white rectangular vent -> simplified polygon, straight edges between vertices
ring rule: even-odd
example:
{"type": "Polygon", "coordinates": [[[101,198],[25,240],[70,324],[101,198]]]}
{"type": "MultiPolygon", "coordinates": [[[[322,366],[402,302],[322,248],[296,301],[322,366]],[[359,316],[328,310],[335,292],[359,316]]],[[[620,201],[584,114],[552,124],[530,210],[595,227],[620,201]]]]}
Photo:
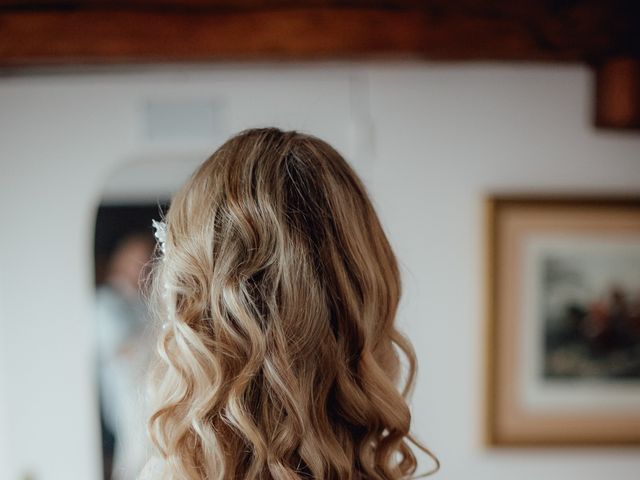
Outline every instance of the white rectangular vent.
{"type": "Polygon", "coordinates": [[[144,105],[143,117],[146,137],[151,142],[167,142],[209,141],[217,139],[226,134],[227,130],[226,112],[227,112],[226,102],[222,99],[168,98],[148,99],[144,105]]]}

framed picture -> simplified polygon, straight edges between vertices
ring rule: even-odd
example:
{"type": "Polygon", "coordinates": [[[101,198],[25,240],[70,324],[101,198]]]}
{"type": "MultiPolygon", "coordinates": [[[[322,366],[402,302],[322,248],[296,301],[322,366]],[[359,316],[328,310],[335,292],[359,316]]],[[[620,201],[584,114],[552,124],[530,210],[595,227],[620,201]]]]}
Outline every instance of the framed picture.
{"type": "Polygon", "coordinates": [[[489,198],[487,204],[488,254],[487,258],[488,312],[487,399],[486,434],[488,443],[495,446],[640,444],[640,198],[564,198],[502,196],[489,198]]]}

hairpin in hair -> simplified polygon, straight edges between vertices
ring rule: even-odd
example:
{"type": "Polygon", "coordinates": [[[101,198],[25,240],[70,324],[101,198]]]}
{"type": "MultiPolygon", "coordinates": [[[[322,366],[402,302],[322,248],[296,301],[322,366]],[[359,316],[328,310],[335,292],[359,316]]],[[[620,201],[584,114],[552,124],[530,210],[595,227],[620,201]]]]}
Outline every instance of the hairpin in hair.
{"type": "Polygon", "coordinates": [[[152,219],[152,225],[154,229],[154,235],[158,242],[160,246],[161,251],[163,255],[166,253],[166,245],[167,227],[165,221],[157,221],[152,219]]]}
{"type": "MultiPolygon", "coordinates": [[[[154,235],[160,247],[164,261],[164,256],[166,252],[166,248],[167,226],[164,221],[157,221],[152,219],[152,225],[154,229],[154,235]]],[[[164,290],[161,296],[167,301],[169,297],[169,285],[166,281],[164,284],[164,290]]],[[[167,310],[168,318],[171,318],[171,310],[167,305],[167,310]]],[[[168,321],[166,321],[162,324],[162,328],[165,329],[168,327],[168,321]]]]}

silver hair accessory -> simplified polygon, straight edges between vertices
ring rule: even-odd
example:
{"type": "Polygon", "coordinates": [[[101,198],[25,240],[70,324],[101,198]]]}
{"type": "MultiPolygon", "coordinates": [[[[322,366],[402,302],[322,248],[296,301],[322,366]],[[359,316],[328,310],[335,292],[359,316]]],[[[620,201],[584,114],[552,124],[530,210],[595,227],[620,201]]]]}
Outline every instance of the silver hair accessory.
{"type": "Polygon", "coordinates": [[[163,255],[166,253],[166,245],[167,227],[165,221],[157,221],[152,219],[152,225],[155,230],[154,235],[158,242],[160,246],[161,251],[163,255]]]}
{"type": "MultiPolygon", "coordinates": [[[[162,260],[164,260],[164,256],[166,252],[167,224],[163,221],[156,221],[154,218],[152,221],[152,225],[154,229],[154,235],[160,247],[162,254],[162,260]]],[[[164,291],[162,296],[167,303],[167,312],[170,319],[171,317],[171,310],[168,305],[169,293],[169,286],[168,282],[164,282],[164,291]]],[[[162,326],[163,329],[166,329],[168,325],[168,322],[164,322],[162,326]]]]}

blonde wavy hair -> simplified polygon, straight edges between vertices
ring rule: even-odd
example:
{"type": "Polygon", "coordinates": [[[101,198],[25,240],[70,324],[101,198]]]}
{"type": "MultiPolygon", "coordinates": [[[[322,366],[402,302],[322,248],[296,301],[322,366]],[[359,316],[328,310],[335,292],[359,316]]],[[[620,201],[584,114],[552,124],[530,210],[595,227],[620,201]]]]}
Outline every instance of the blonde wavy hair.
{"type": "Polygon", "coordinates": [[[156,406],[149,422],[151,438],[164,459],[164,478],[187,479],[406,479],[416,473],[417,461],[410,443],[432,456],[410,433],[411,416],[406,400],[414,381],[416,361],[410,342],[393,326],[402,289],[397,261],[362,183],[341,155],[325,141],[303,133],[266,128],[247,130],[231,138],[205,161],[173,198],[166,217],[166,254],[156,262],[153,279],[156,302],[168,322],[160,334],[158,363],[152,380],[156,406]]]}

